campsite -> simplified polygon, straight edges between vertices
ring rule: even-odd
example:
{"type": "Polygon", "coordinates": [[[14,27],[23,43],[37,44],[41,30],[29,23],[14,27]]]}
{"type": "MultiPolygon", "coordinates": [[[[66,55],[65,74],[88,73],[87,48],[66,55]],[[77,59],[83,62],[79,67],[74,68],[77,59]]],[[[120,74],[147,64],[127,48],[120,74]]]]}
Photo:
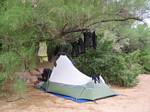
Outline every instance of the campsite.
{"type": "Polygon", "coordinates": [[[140,78],[140,82],[137,87],[131,88],[127,88],[113,87],[113,91],[114,90],[122,95],[115,97],[110,98],[101,100],[97,100],[96,102],[78,103],[72,102],[74,101],[66,100],[64,99],[48,93],[44,93],[33,88],[29,88],[28,90],[28,94],[25,97],[25,99],[22,99],[15,102],[11,102],[9,103],[2,101],[0,101],[1,108],[0,111],[5,112],[29,112],[27,111],[34,112],[65,112],[84,112],[111,112],[128,112],[132,110],[134,112],[149,112],[150,108],[150,94],[150,90],[146,88],[149,88],[149,84],[150,78],[148,75],[144,75],[144,74],[138,78],[140,78]]]}
{"type": "Polygon", "coordinates": [[[150,0],[1,0],[0,3],[0,112],[59,112],[130,112],[150,112],[150,84],[150,27],[150,0]]]}

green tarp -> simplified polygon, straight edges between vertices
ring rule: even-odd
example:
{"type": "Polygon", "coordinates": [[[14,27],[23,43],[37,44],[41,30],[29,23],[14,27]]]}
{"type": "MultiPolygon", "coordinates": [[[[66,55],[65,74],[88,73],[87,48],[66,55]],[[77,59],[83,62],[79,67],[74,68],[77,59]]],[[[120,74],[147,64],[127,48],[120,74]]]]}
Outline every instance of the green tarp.
{"type": "Polygon", "coordinates": [[[116,95],[116,93],[111,90],[105,83],[100,83],[96,84],[92,82],[89,83],[81,86],[68,85],[59,83],[56,83],[48,81],[49,82],[47,82],[43,84],[43,88],[45,88],[47,92],[51,92],[60,94],[70,96],[77,99],[83,99],[94,100],[107,97],[116,95]]]}

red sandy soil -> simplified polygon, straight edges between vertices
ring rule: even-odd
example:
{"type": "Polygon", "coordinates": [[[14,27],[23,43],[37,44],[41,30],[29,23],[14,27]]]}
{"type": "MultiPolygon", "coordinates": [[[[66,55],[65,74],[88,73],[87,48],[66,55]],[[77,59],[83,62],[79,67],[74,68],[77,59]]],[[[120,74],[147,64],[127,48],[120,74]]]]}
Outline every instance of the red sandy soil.
{"type": "Polygon", "coordinates": [[[137,86],[132,88],[128,88],[112,87],[112,89],[121,95],[104,99],[98,100],[95,102],[81,103],[83,104],[76,103],[72,101],[57,97],[51,94],[40,91],[30,86],[25,97],[25,99],[18,100],[14,102],[12,102],[0,101],[0,112],[150,112],[150,75],[140,75],[139,78],[139,82],[137,86]]]}

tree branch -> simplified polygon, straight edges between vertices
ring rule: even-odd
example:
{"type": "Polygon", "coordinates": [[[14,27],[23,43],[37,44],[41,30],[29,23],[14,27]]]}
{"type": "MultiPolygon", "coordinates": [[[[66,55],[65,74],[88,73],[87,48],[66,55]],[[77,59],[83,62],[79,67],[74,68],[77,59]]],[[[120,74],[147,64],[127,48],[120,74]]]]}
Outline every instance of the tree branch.
{"type": "Polygon", "coordinates": [[[74,29],[66,31],[61,32],[62,37],[63,36],[70,33],[81,32],[89,30],[90,29],[84,28],[76,28],[78,29],[74,29]]]}
{"type": "Polygon", "coordinates": [[[66,35],[70,33],[81,32],[86,31],[90,29],[89,27],[95,25],[96,24],[110,22],[119,22],[120,21],[121,22],[131,20],[143,21],[144,20],[138,17],[126,17],[126,18],[112,19],[107,19],[95,22],[94,22],[90,24],[84,28],[77,28],[66,31],[61,32],[62,37],[63,36],[66,35]]]}
{"type": "Polygon", "coordinates": [[[110,22],[119,22],[120,21],[121,22],[131,20],[143,21],[143,19],[136,17],[126,17],[128,18],[115,19],[107,19],[95,22],[85,27],[89,27],[92,26],[96,24],[110,22]]]}

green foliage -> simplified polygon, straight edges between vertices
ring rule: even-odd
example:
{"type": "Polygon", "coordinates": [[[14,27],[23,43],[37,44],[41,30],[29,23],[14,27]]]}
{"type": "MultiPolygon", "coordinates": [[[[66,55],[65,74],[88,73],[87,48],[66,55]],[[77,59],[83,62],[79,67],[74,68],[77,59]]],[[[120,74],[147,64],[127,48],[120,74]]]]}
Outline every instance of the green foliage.
{"type": "Polygon", "coordinates": [[[138,59],[139,65],[140,63],[143,67],[146,73],[148,73],[150,70],[150,65],[149,67],[150,63],[149,61],[150,59],[150,55],[149,57],[150,53],[150,28],[149,28],[144,25],[138,25],[137,28],[127,28],[122,32],[125,36],[125,37],[129,39],[129,43],[128,45],[124,47],[125,51],[129,52],[127,53],[135,52],[133,51],[138,50],[140,54],[138,55],[140,55],[138,59]]]}
{"type": "Polygon", "coordinates": [[[147,50],[145,50],[142,52],[141,53],[140,62],[143,67],[144,67],[145,73],[150,73],[150,48],[147,52],[147,50]]]}
{"type": "Polygon", "coordinates": [[[19,60],[17,55],[15,53],[11,52],[7,52],[0,55],[0,61],[3,65],[3,67],[2,72],[6,72],[10,73],[14,71],[18,70],[18,66],[19,66],[21,60],[19,60]]]}
{"type": "Polygon", "coordinates": [[[101,74],[107,82],[118,85],[122,86],[126,86],[128,87],[133,86],[136,84],[137,80],[137,76],[141,73],[142,69],[141,65],[138,64],[139,59],[140,55],[140,51],[136,51],[128,54],[122,53],[117,53],[113,52],[113,40],[111,40],[111,41],[104,37],[99,37],[101,38],[98,42],[98,47],[96,51],[90,50],[85,53],[87,54],[84,54],[74,59],[77,65],[77,66],[81,71],[90,76],[94,74],[101,74]],[[87,65],[89,66],[84,66],[87,65]]]}
{"type": "Polygon", "coordinates": [[[75,60],[79,69],[86,74],[88,74],[90,76],[94,74],[101,74],[107,82],[118,85],[123,86],[128,86],[126,87],[133,86],[136,84],[137,77],[141,72],[142,69],[140,65],[136,63],[133,63],[129,65],[127,61],[125,60],[124,56],[118,54],[118,55],[108,55],[104,57],[102,56],[97,58],[92,55],[94,54],[86,54],[86,56],[83,56],[79,57],[76,59],[75,60]],[[89,66],[84,66],[87,65],[89,66]]]}
{"type": "Polygon", "coordinates": [[[2,68],[0,72],[0,91],[2,91],[0,94],[0,95],[5,91],[9,91],[10,88],[6,88],[5,84],[6,85],[8,85],[11,84],[9,85],[13,84],[11,83],[15,78],[14,72],[18,70],[19,70],[20,66],[21,68],[20,64],[20,61],[22,60],[19,60],[17,55],[15,53],[11,52],[7,52],[0,55],[0,61],[2,64],[2,68]],[[9,80],[9,83],[8,82],[9,80]]]}

